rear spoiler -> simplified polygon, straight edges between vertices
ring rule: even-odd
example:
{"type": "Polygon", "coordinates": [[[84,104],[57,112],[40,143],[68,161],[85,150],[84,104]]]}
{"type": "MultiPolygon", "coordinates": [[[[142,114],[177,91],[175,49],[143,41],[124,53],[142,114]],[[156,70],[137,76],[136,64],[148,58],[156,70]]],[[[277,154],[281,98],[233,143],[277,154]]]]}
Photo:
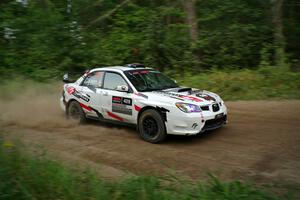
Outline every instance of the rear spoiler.
{"type": "Polygon", "coordinates": [[[71,83],[75,82],[78,78],[82,76],[82,75],[85,76],[89,74],[90,70],[88,69],[89,70],[85,70],[83,75],[82,72],[78,73],[80,72],[70,73],[65,73],[63,76],[63,82],[66,83],[71,83]]]}

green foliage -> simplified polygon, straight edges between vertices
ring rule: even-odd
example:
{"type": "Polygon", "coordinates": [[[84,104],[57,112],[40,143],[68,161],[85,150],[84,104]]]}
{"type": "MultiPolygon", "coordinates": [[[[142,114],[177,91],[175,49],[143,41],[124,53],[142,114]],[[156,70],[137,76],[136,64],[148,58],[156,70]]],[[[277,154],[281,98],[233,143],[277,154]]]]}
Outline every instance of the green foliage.
{"type": "Polygon", "coordinates": [[[245,183],[238,181],[223,182],[212,175],[209,182],[205,183],[199,182],[195,184],[188,183],[184,181],[169,180],[167,181],[161,178],[150,176],[136,176],[112,182],[105,181],[99,178],[89,170],[82,172],[72,170],[64,166],[57,162],[49,160],[43,155],[35,156],[24,153],[24,146],[21,154],[20,144],[15,141],[10,141],[4,138],[0,134],[0,199],[6,200],[13,199],[25,200],[28,199],[68,199],[73,200],[96,199],[120,199],[124,200],[141,199],[183,199],[208,199],[246,200],[248,199],[267,200],[284,199],[283,197],[279,198],[269,194],[261,189],[256,188],[254,185],[245,183]]]}
{"type": "Polygon", "coordinates": [[[272,33],[271,26],[266,21],[265,10],[263,5],[258,1],[223,0],[225,1],[211,0],[213,1],[198,1],[199,14],[200,34],[198,45],[199,50],[202,52],[202,64],[208,68],[211,66],[215,67],[224,68],[232,67],[236,68],[247,67],[256,67],[261,59],[259,53],[264,46],[272,44],[272,33]]]}
{"type": "Polygon", "coordinates": [[[270,12],[270,2],[257,0],[252,1],[226,0],[196,1],[196,8],[199,36],[197,41],[191,43],[188,32],[190,27],[186,22],[187,14],[183,8],[182,1],[161,0],[147,1],[136,0],[126,1],[113,0],[109,1],[77,0],[68,5],[68,1],[48,0],[39,1],[33,0],[26,6],[13,0],[6,0],[0,3],[0,76],[4,79],[10,79],[20,76],[41,81],[60,78],[65,71],[77,73],[89,68],[138,62],[144,63],[148,66],[159,69],[178,79],[183,84],[213,91],[230,100],[241,99],[292,98],[299,98],[299,46],[300,8],[295,0],[286,0],[283,6],[283,20],[288,65],[273,67],[275,50],[273,34],[274,29],[270,12]]]}
{"type": "Polygon", "coordinates": [[[183,85],[190,86],[207,90],[217,93],[225,100],[239,100],[272,99],[300,99],[300,73],[282,69],[283,68],[269,67],[262,67],[257,70],[251,70],[247,69],[223,71],[215,69],[208,71],[191,74],[187,74],[184,78],[179,77],[175,78],[183,85]]]}
{"type": "MultiPolygon", "coordinates": [[[[181,0],[155,0],[151,1],[131,0],[117,0],[105,1],[83,0],[66,1],[52,0],[32,0],[26,5],[14,0],[5,0],[0,2],[0,76],[10,78],[17,73],[32,78],[41,80],[57,76],[66,71],[79,71],[96,66],[119,65],[134,62],[142,62],[148,66],[170,71],[174,74],[180,74],[184,71],[193,73],[205,69],[218,68],[225,69],[256,68],[260,66],[267,66],[274,65],[274,30],[269,1],[214,0],[208,1],[200,0],[195,2],[195,9],[197,14],[196,23],[198,23],[198,40],[191,43],[189,36],[190,27],[186,21],[187,14],[183,7],[181,0]]],[[[284,34],[286,38],[286,45],[287,59],[295,69],[299,69],[299,29],[300,25],[299,10],[296,0],[286,0],[283,9],[283,16],[284,34]]]]}

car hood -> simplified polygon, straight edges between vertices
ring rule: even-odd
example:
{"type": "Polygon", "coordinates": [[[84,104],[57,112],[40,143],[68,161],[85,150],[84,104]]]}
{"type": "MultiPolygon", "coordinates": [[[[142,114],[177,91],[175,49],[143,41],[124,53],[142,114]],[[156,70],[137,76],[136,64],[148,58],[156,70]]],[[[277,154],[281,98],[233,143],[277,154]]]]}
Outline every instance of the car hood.
{"type": "Polygon", "coordinates": [[[148,99],[148,101],[155,101],[161,103],[174,104],[177,102],[181,102],[194,104],[199,105],[209,105],[213,103],[214,102],[221,102],[222,100],[217,94],[207,91],[194,88],[184,88],[180,87],[182,88],[173,88],[164,90],[147,92],[142,92],[142,94],[146,96],[148,99]]]}

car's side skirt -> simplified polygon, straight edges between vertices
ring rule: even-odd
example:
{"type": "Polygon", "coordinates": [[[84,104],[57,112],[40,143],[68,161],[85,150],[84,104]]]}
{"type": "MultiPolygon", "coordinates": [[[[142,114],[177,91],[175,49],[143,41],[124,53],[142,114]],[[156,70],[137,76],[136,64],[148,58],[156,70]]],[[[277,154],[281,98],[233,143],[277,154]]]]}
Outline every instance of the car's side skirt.
{"type": "Polygon", "coordinates": [[[134,124],[126,122],[113,120],[104,118],[101,114],[100,118],[98,114],[98,117],[90,116],[86,116],[87,118],[98,121],[106,123],[114,124],[118,125],[122,125],[132,127],[136,127],[136,124],[134,124]]]}

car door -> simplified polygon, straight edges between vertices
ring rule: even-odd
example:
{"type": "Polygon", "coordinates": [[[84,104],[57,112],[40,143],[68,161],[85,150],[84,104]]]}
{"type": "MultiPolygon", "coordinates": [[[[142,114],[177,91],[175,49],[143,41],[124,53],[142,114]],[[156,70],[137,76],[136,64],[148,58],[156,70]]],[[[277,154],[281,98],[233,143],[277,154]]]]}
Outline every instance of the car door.
{"type": "Polygon", "coordinates": [[[81,85],[81,92],[83,103],[82,101],[82,106],[83,108],[86,112],[88,116],[93,117],[101,117],[102,113],[102,109],[101,105],[102,103],[101,99],[103,78],[104,76],[104,72],[102,71],[98,71],[88,74],[87,76],[84,80],[81,85]]]}
{"type": "Polygon", "coordinates": [[[122,75],[116,72],[105,72],[103,84],[103,88],[101,100],[103,102],[102,107],[103,112],[103,116],[108,119],[124,122],[130,123],[134,123],[133,114],[133,108],[132,93],[130,88],[128,84],[122,75]],[[128,91],[118,91],[117,88],[119,86],[125,86],[130,89],[128,91]]]}

